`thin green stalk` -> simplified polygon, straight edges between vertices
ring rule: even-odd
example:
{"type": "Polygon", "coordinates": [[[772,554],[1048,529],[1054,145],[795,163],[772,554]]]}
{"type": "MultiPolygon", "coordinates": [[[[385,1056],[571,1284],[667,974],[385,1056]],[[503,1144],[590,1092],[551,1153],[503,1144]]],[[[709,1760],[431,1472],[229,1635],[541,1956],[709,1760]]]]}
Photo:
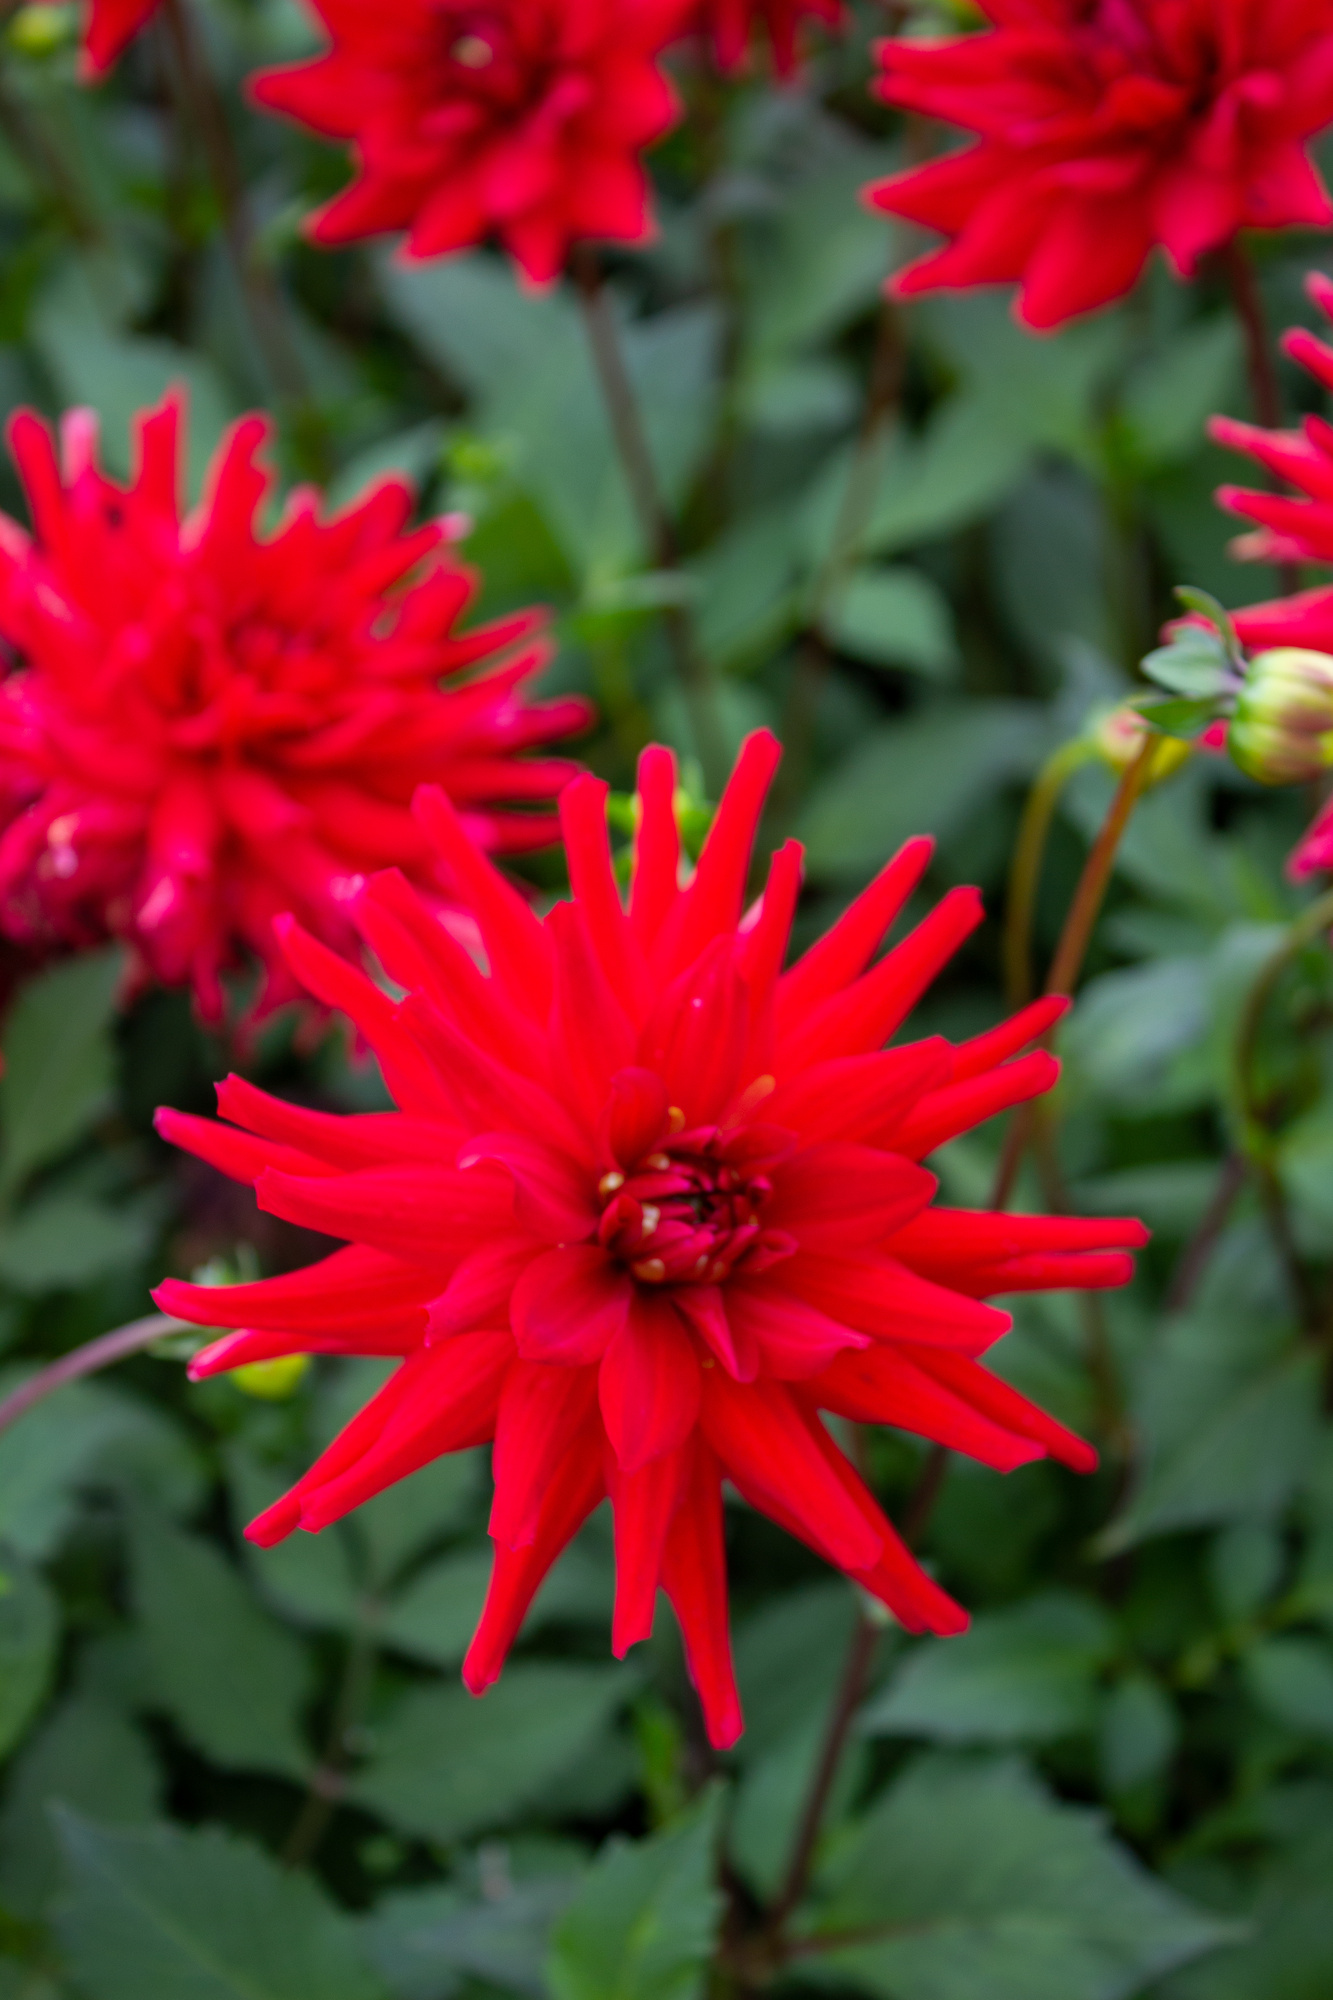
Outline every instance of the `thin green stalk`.
{"type": "Polygon", "coordinates": [[[1314,901],[1290,927],[1281,945],[1267,960],[1251,988],[1241,1015],[1235,1046],[1235,1088],[1241,1123],[1241,1147],[1256,1179],[1264,1213],[1307,1332],[1319,1335],[1321,1314],[1319,1299],[1295,1241],[1286,1194],[1273,1155],[1273,1137],[1269,1111],[1256,1076],[1259,1045],[1265,1017],[1284,973],[1310,944],[1333,925],[1333,890],[1314,901]]]}
{"type": "MultiPolygon", "coordinates": [[[[1138,799],[1144,789],[1157,745],[1157,736],[1148,733],[1132,763],[1124,771],[1087,859],[1064,923],[1044,988],[1046,994],[1072,996],[1109,883],[1118,849],[1138,799]]],[[[1021,1106],[1011,1119],[992,1195],[992,1208],[1006,1208],[1034,1128],[1033,1105],[1021,1106]]],[[[1055,1036],[1049,1031],[1043,1042],[1049,1048],[1055,1036]]]]}
{"type": "Polygon", "coordinates": [[[1010,869],[1002,946],[1006,993],[1012,1007],[1022,1007],[1033,997],[1033,979],[1031,961],[1032,927],[1046,846],[1058,801],[1071,774],[1096,755],[1094,747],[1081,738],[1062,745],[1046,760],[1029,790],[1022,815],[1010,869]]]}
{"type": "MultiPolygon", "coordinates": [[[[626,483],[647,551],[659,570],[680,572],[680,555],[675,530],[660,494],[656,470],[598,258],[590,246],[581,243],[572,254],[570,268],[579,297],[591,355],[626,483]]],[[[727,771],[725,736],[719,713],[715,677],[686,605],[665,605],[662,615],[709,796],[718,797],[727,771]]]]}

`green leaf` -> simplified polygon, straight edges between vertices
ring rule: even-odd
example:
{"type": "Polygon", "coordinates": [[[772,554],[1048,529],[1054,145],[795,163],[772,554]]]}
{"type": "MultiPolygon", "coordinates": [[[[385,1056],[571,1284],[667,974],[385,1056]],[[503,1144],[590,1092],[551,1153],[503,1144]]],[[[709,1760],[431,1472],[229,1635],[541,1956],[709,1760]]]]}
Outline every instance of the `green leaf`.
{"type": "MultiPolygon", "coordinates": [[[[387,1603],[379,1628],[383,1640],[412,1656],[449,1669],[461,1663],[481,1612],[493,1567],[493,1548],[488,1545],[453,1552],[419,1570],[387,1603]]],[[[604,1631],[609,1623],[614,1599],[614,1572],[598,1559],[585,1534],[564,1552],[545,1579],[520,1628],[527,1635],[555,1618],[592,1623],[604,1631]]]]}
{"type": "Polygon", "coordinates": [[[955,1639],[925,1642],[911,1651],[885,1691],[864,1711],[860,1726],[869,1734],[919,1735],[945,1743],[1047,1741],[1090,1728],[1095,1715],[1097,1676],[1115,1648],[1116,1635],[1109,1617],[1093,1600],[1068,1593],[1051,1593],[1009,1610],[978,1616],[967,1633],[955,1639]]]}
{"type": "Polygon", "coordinates": [[[904,567],[858,570],[847,580],[825,625],[827,636],[838,649],[876,665],[907,667],[933,680],[948,681],[960,665],[950,609],[941,591],[922,572],[904,567]]]}
{"type": "Polygon", "coordinates": [[[827,162],[814,153],[815,169],[798,182],[753,239],[746,297],[747,344],[753,356],[768,359],[808,351],[873,304],[882,285],[888,260],[888,240],[883,218],[867,209],[859,197],[866,183],[890,170],[894,158],[885,148],[857,142],[845,126],[837,132],[838,158],[827,162]]]}
{"type": "Polygon", "coordinates": [[[1180,1724],[1176,1708],[1158,1682],[1146,1673],[1134,1672],[1120,1680],[1105,1700],[1099,1734],[1099,1763],[1107,1790],[1115,1797],[1159,1776],[1179,1744],[1180,1724]]]}
{"type": "Polygon", "coordinates": [[[131,1542],[134,1596],[149,1683],[144,1692],[145,1706],[163,1706],[188,1740],[212,1761],[228,1769],[265,1770],[300,1779],[312,1762],[297,1725],[309,1674],[301,1643],[264,1614],[239,1574],[214,1544],[141,1511],[133,1520],[131,1542]]]}
{"type": "Polygon", "coordinates": [[[164,1826],[143,1830],[114,1830],[56,1809],[70,1884],[58,1916],[58,1933],[71,1969],[88,2000],[235,2000],[381,2000],[383,1990],[358,1953],[354,1926],[330,1905],[314,1881],[282,1869],[257,1846],[212,1828],[187,1832],[164,1826]]]}
{"type": "MultiPolygon", "coordinates": [[[[106,1383],[74,1383],[43,1400],[0,1437],[0,1538],[31,1560],[43,1560],[59,1546],[76,1511],[81,1489],[92,1484],[132,1489],[167,1510],[184,1511],[197,1499],[200,1487],[199,1467],[186,1439],[166,1412],[106,1383]]],[[[0,1394],[8,1393],[33,1372],[26,1366],[0,1372],[0,1394]]]]}
{"type": "Polygon", "coordinates": [[[1161,687],[1179,695],[1195,699],[1225,694],[1234,687],[1236,678],[1225,645],[1217,631],[1187,625],[1167,644],[1148,653],[1141,662],[1144,673],[1161,687]]]}
{"type": "MultiPolygon", "coordinates": [[[[345,1533],[336,1528],[320,1534],[294,1534],[269,1549],[243,1543],[244,1562],[264,1598],[297,1623],[348,1631],[358,1622],[362,1603],[345,1533]]],[[[273,1503],[292,1481],[262,1462],[239,1444],[226,1454],[236,1533],[241,1534],[249,1520],[273,1503]]]]}
{"type": "Polygon", "coordinates": [[[0,1549],[0,1757],[5,1757],[23,1734],[49,1688],[55,1664],[60,1622],[57,1601],[39,1574],[15,1557],[0,1549]]]}
{"type": "Polygon", "coordinates": [[[1227,406],[1242,363],[1240,326],[1231,313],[1222,313],[1184,328],[1131,373],[1120,405],[1138,461],[1146,467],[1157,467],[1198,454],[1203,442],[1207,418],[1227,406]]]}
{"type": "MultiPolygon", "coordinates": [[[[579,1873],[568,1856],[569,1866],[515,1882],[506,1864],[489,1876],[482,1901],[464,1902],[457,1888],[449,1885],[401,1891],[380,1902],[363,1930],[364,1949],[400,2000],[438,2000],[463,1978],[483,1980],[487,1986],[546,2000],[545,1966],[552,1928],[575,1892],[579,1873]]],[[[489,1851],[488,1858],[510,1862],[508,1848],[489,1851]]]]}
{"type": "Polygon", "coordinates": [[[845,1840],[820,1883],[816,1936],[866,1930],[880,1935],[819,1954],[820,1973],[891,2000],[1125,2000],[1147,1981],[1195,1957],[1228,1935],[1228,1926],[1192,1907],[1149,1874],[1107,1835],[1099,1814],[1056,1804],[1024,1767],[1012,1762],[981,1764],[932,1757],[919,1760],[895,1782],[845,1840]]]}
{"type": "Polygon", "coordinates": [[[1097,1541],[1099,1552],[1106,1557],[1167,1531],[1242,1520],[1274,1518],[1301,1477],[1318,1437],[1319,1372],[1315,1356],[1284,1341],[1281,1331],[1243,1314],[1232,1320],[1211,1304],[1167,1323],[1143,1368],[1135,1393],[1136,1432],[1140,1441],[1139,1471],[1126,1503],[1097,1541]]]}
{"type": "Polygon", "coordinates": [[[66,1698],[22,1749],[10,1774],[0,1826],[0,1904],[23,1917],[34,1916],[46,1909],[60,1876],[58,1845],[50,1817],[51,1804],[61,1803],[111,1825],[149,1822],[159,1805],[160,1778],[143,1733],[108,1701],[96,1695],[79,1693],[66,1698]]]}
{"type": "Polygon", "coordinates": [[[840,879],[863,875],[878,867],[911,835],[926,832],[945,839],[986,808],[1001,787],[1028,774],[1039,760],[1048,727],[1038,706],[1018,701],[988,700],[931,708],[876,731],[815,787],[807,799],[797,832],[807,845],[807,863],[813,876],[840,879]]]}
{"type": "Polygon", "coordinates": [[[1327,1644],[1317,1639],[1295,1636],[1263,1638],[1245,1652],[1242,1663],[1246,1682],[1254,1699],[1270,1715],[1290,1729],[1333,1744],[1333,1654],[1327,1644]]]}
{"type": "Polygon", "coordinates": [[[165,338],[123,333],[108,321],[83,273],[67,268],[43,295],[32,314],[31,330],[43,362],[54,378],[61,404],[90,406],[103,421],[105,462],[114,474],[127,478],[132,466],[131,437],[135,416],[158,403],[170,389],[183,387],[188,391],[187,484],[191,496],[199,495],[210,458],[237,409],[217,370],[203,354],[165,338]]]}
{"type": "Polygon", "coordinates": [[[4,1145],[0,1192],[10,1196],[29,1174],[67,1150],[105,1110],[112,1079],[112,1049],[109,1031],[124,965],[124,953],[118,947],[69,959],[29,981],[15,1000],[7,1020],[3,1041],[4,1073],[0,1078],[0,1127],[4,1145]]]}
{"type": "Polygon", "coordinates": [[[155,1205],[129,1204],[114,1208],[76,1192],[58,1190],[31,1200],[14,1219],[0,1224],[0,1278],[23,1295],[38,1296],[51,1291],[78,1289],[95,1279],[139,1262],[149,1251],[159,1222],[155,1205]]]}
{"type": "Polygon", "coordinates": [[[444,1842],[507,1821],[577,1762],[634,1683],[624,1669],[523,1662],[511,1666],[480,1702],[460,1687],[423,1687],[407,1692],[375,1732],[374,1753],[349,1786],[349,1797],[407,1832],[444,1842]]]}
{"type": "Polygon", "coordinates": [[[1161,700],[1151,697],[1135,697],[1131,704],[1158,733],[1191,742],[1227,712],[1227,703],[1224,697],[1206,695],[1198,698],[1161,700]]]}
{"type": "Polygon", "coordinates": [[[1228,1910],[1242,1909],[1246,1920],[1246,1940],[1212,1955],[1169,1981],[1162,1990],[1161,2000],[1320,2000],[1333,1989],[1333,1931],[1328,1922],[1328,1885],[1333,1876],[1333,1832],[1325,1825],[1291,1846],[1261,1871],[1256,1892],[1229,1895],[1228,1910]]]}
{"type": "Polygon", "coordinates": [[[692,2000],[700,1993],[724,1905],[715,1881],[714,1856],[725,1789],[715,1783],[689,1811],[651,1838],[635,1842],[614,1836],[600,1854],[555,1932],[547,1976],[557,2000],[692,2000]]]}

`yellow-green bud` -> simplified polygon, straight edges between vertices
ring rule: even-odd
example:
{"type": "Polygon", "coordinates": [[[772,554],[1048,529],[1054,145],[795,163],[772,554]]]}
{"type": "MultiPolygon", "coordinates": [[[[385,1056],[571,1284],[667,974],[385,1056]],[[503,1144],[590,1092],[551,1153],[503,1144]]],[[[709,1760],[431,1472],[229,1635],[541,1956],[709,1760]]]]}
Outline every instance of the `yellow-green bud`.
{"type": "Polygon", "coordinates": [[[75,41],[78,29],[77,11],[72,7],[43,4],[31,4],[20,7],[11,18],[8,29],[8,38],[12,46],[22,54],[32,57],[44,57],[75,41]]]}
{"type": "Polygon", "coordinates": [[[304,1353],[244,1364],[230,1372],[230,1380],[247,1395],[263,1400],[279,1401],[288,1399],[297,1390],[309,1367],[309,1356],[304,1353]]]}
{"type": "Polygon", "coordinates": [[[1305,649],[1281,648],[1257,654],[1250,663],[1228,731],[1228,750],[1234,762],[1251,777],[1264,784],[1277,786],[1309,782],[1333,764],[1333,656],[1305,649]]]}
{"type": "Polygon", "coordinates": [[[1162,781],[1174,773],[1190,756],[1192,747],[1188,741],[1151,732],[1143,716],[1129,704],[1122,704],[1096,717],[1091,730],[1091,742],[1099,758],[1120,776],[1128,770],[1140,754],[1146,735],[1156,736],[1156,746],[1148,761],[1142,780],[1144,790],[1162,781]]]}

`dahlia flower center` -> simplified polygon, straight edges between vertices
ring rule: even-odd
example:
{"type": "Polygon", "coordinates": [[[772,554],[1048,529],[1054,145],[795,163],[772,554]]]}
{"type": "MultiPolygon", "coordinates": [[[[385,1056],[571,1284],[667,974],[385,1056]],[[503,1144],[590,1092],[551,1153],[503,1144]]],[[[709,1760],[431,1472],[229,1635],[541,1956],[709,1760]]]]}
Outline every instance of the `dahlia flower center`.
{"type": "Polygon", "coordinates": [[[631,1171],[612,1170],[603,1176],[597,1190],[604,1204],[597,1232],[601,1245],[644,1284],[719,1284],[742,1264],[753,1273],[792,1253],[797,1245],[785,1232],[764,1228],[763,1213],[773,1193],[772,1168],[781,1154],[756,1155],[745,1134],[725,1139],[714,1131],[684,1133],[642,1157],[631,1171]]]}
{"type": "Polygon", "coordinates": [[[534,96],[531,52],[525,55],[501,9],[464,7],[445,10],[443,40],[449,97],[456,98],[461,93],[491,106],[514,108],[534,96]]]}

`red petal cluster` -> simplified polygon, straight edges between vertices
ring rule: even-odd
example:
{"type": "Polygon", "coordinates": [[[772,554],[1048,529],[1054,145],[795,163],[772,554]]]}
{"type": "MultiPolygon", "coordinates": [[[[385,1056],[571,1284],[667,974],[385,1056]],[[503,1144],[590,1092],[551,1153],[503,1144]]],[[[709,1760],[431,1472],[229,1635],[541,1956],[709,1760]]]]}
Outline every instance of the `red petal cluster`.
{"type": "Polygon", "coordinates": [[[86,81],[103,75],[113,67],[127,45],[155,13],[161,0],[86,0],[81,67],[86,81]]]}
{"type": "Polygon", "coordinates": [[[1245,229],[1329,224],[1333,206],[1305,147],[1333,117],[1333,16],[1325,0],[979,0],[992,31],[934,42],[891,40],[880,44],[883,100],[977,133],[981,143],[879,183],[867,192],[872,205],[950,238],[948,244],[897,273],[892,286],[898,295],[1019,280],[1019,317],[1032,328],[1048,328],[1121,297],[1134,285],[1153,246],[1161,244],[1179,275],[1192,276],[1201,258],[1245,229]]]}
{"type": "Polygon", "coordinates": [[[359,178],[314,218],[310,234],[319,244],[337,244],[385,231],[408,230],[407,254],[424,259],[449,254],[495,234],[530,281],[544,285],[560,275],[571,243],[586,237],[641,242],[651,231],[649,187],[639,154],[675,124],[679,101],[657,62],[663,46],[679,30],[685,0],[393,0],[311,0],[333,41],[330,52],[312,61],[260,74],[250,85],[253,99],[328,136],[354,142],[359,178]]]}
{"type": "Polygon", "coordinates": [[[517,755],[587,724],[587,707],[577,699],[530,707],[521,690],[549,656],[540,613],[526,611],[462,635],[454,630],[474,593],[476,579],[448,553],[446,524],[409,528],[414,494],[402,479],[381,480],[345,513],[322,519],[317,494],[297,490],[270,538],[256,528],[274,482],[256,458],[269,430],[259,415],[237,423],[212,464],[205,502],[182,522],[178,502],[181,408],[173,398],[138,421],[136,474],[125,489],[98,469],[96,420],[85,411],[64,418],[59,445],[31,412],[14,418],[9,438],[27,495],[36,538],[0,515],[0,636],[16,665],[0,687],[0,783],[11,809],[0,847],[0,924],[14,939],[86,944],[111,934],[131,939],[152,978],[192,986],[206,1018],[222,1013],[221,969],[255,954],[268,969],[267,1006],[297,993],[272,934],[273,916],[292,911],[334,948],[359,949],[347,908],[367,872],[397,861],[435,896],[452,893],[408,807],[422,781],[443,784],[481,844],[504,851],[548,843],[557,829],[552,812],[504,810],[517,802],[547,807],[576,767],[517,755]]]}
{"type": "MultiPolygon", "coordinates": [[[[1248,455],[1277,479],[1296,489],[1295,494],[1224,485],[1216,491],[1219,504],[1257,526],[1231,544],[1231,552],[1240,559],[1276,563],[1333,564],[1333,425],[1320,416],[1307,415],[1297,431],[1279,433],[1223,416],[1213,417],[1208,428],[1215,441],[1248,455]]],[[[1249,607],[1232,614],[1239,637],[1252,650],[1291,645],[1333,655],[1333,584],[1326,584],[1249,607]]],[[[1333,807],[1323,808],[1289,859],[1289,872],[1297,879],[1333,868],[1333,807]]],[[[1333,390],[1333,348],[1302,327],[1284,333],[1282,348],[1326,389],[1333,390]]],[[[1310,273],[1305,284],[1311,298],[1333,321],[1333,281],[1321,273],[1310,273]]]]}
{"type": "Polygon", "coordinates": [[[234,1077],[219,1088],[223,1125],[164,1111],[163,1133],[254,1188],[265,1210],[348,1241],[313,1269],[220,1291],[168,1280],[155,1295],[168,1313],[241,1328],[195,1358],[196,1377],[288,1352],[400,1355],[403,1363],[294,1488],[248,1530],[264,1546],[300,1527],[318,1531],[436,1455],[494,1440],[494,1578],[463,1674],[474,1693],[495,1680],[538,1584],[592,1509],[609,1494],[616,1518],[615,1652],[649,1635],[659,1584],[674,1603],[713,1742],[728,1745],[742,1728],[728,1639],[721,1482],[880,1598],[910,1630],[959,1631],[966,1616],[914,1561],[820,1416],[898,1425],[1005,1471],[1048,1453],[1086,1471],[1095,1454],[979,1362],[1011,1322],[984,1299],[999,1292],[1122,1284],[1145,1233],[1138,1223],[932,1208],[936,1179],[918,1162],[957,1133],[1051,1086],[1054,1059],[1020,1050],[1048,1027],[1064,1003],[1042,1002],[976,1040],[883,1046],[982,914],[975,890],[957,889],[877,963],[876,948],[928,865],[930,842],[912,841],[790,971],[782,971],[802,865],[796,842],[776,853],[761,904],[741,919],[756,823],[779,753],[764,733],[747,741],[692,880],[682,889],[671,754],[644,753],[632,893],[623,908],[607,844],[604,785],[582,775],[559,800],[574,893],[542,922],[468,841],[462,824],[438,791],[418,800],[421,819],[472,896],[491,972],[480,974],[393,871],[372,879],[356,907],[366,938],[406,996],[399,1003],[291,924],[284,929],[293,969],[323,1001],[346,1009],[378,1055],[398,1112],[337,1118],[281,1103],[234,1077]]]}
{"type": "Polygon", "coordinates": [[[696,19],[699,31],[707,38],[718,68],[730,75],[744,66],[756,36],[761,34],[771,49],[774,69],[781,78],[790,78],[797,70],[800,53],[800,29],[805,20],[820,20],[832,29],[840,26],[845,16],[841,0],[700,0],[696,19]]]}
{"type": "MultiPolygon", "coordinates": [[[[1279,433],[1223,416],[1213,417],[1208,430],[1216,442],[1248,455],[1268,472],[1297,490],[1292,494],[1225,485],[1216,491],[1219,504],[1258,527],[1232,543],[1232,553],[1242,559],[1274,563],[1333,563],[1333,424],[1310,414],[1297,431],[1279,433]]],[[[1247,644],[1256,647],[1292,645],[1333,653],[1333,586],[1323,586],[1236,613],[1237,628],[1247,644]]],[[[1282,338],[1283,349],[1327,389],[1333,389],[1333,349],[1304,328],[1289,330],[1282,338]]],[[[1310,298],[1333,320],[1333,280],[1314,272],[1305,281],[1310,298]]]]}

